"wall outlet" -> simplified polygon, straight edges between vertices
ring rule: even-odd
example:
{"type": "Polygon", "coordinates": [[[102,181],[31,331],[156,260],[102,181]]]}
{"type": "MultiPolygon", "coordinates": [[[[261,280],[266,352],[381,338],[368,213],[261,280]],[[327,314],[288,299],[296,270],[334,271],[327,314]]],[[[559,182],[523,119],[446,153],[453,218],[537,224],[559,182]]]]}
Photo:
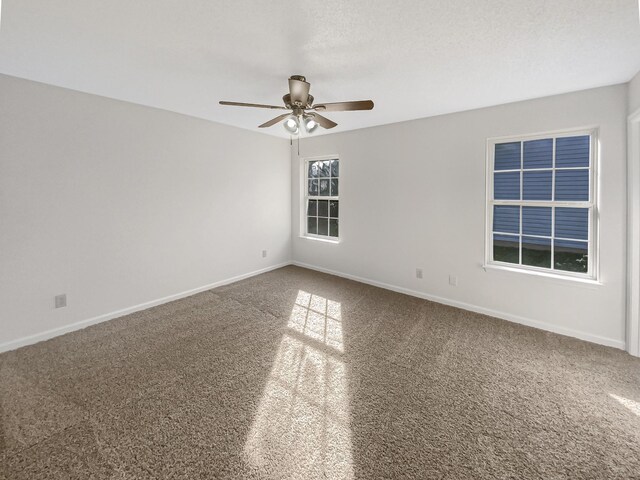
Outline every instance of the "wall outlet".
{"type": "Polygon", "coordinates": [[[421,268],[417,268],[416,271],[416,278],[421,279],[423,278],[423,270],[421,268]]]}
{"type": "Polygon", "coordinates": [[[449,284],[452,286],[457,286],[457,277],[453,275],[449,275],[449,284]]]}
{"type": "Polygon", "coordinates": [[[267,257],[267,250],[262,250],[262,257],[265,258],[267,257]]]}
{"type": "Polygon", "coordinates": [[[63,294],[55,296],[55,308],[59,308],[66,307],[67,305],[67,301],[66,294],[63,294]]]}

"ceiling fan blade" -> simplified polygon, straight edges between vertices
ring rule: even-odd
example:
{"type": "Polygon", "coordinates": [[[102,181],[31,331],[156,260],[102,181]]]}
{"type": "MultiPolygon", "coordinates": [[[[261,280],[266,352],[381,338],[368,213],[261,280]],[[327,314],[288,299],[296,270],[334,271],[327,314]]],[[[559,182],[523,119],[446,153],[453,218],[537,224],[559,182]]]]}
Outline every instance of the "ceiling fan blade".
{"type": "Polygon", "coordinates": [[[294,78],[289,78],[289,87],[291,100],[292,104],[298,103],[303,106],[307,106],[308,94],[309,96],[310,85],[308,82],[294,78]]]}
{"type": "Polygon", "coordinates": [[[272,119],[260,125],[259,124],[259,128],[264,128],[269,127],[283,120],[291,114],[287,113],[286,113],[272,119]]]}
{"type": "Polygon", "coordinates": [[[326,129],[330,129],[335,127],[338,124],[325,117],[318,114],[318,113],[314,113],[312,114],[317,123],[322,127],[326,129]]]}
{"type": "Polygon", "coordinates": [[[369,100],[365,100],[361,101],[342,102],[319,104],[313,106],[313,109],[319,111],[348,111],[365,110],[369,110],[373,109],[374,105],[373,101],[369,100]]]}
{"type": "Polygon", "coordinates": [[[283,106],[279,106],[259,104],[247,103],[239,102],[223,101],[218,102],[222,105],[234,106],[249,107],[261,108],[272,109],[283,109],[287,110],[287,108],[283,106]]]}

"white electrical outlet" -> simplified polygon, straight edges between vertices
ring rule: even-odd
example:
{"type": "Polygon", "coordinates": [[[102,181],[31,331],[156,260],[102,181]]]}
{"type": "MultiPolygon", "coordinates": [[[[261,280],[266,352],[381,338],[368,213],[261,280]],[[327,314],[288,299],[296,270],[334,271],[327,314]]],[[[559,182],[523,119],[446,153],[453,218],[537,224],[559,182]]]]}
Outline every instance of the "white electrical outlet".
{"type": "Polygon", "coordinates": [[[416,271],[416,278],[421,279],[423,278],[423,270],[421,268],[417,268],[416,271]]]}
{"type": "Polygon", "coordinates": [[[263,250],[262,253],[262,257],[265,258],[267,257],[267,250],[263,250]]]}
{"type": "Polygon", "coordinates": [[[59,308],[66,307],[67,305],[67,301],[66,294],[63,294],[55,296],[55,308],[59,308]]]}
{"type": "Polygon", "coordinates": [[[453,275],[449,275],[449,284],[452,286],[457,286],[457,277],[453,275]]]}

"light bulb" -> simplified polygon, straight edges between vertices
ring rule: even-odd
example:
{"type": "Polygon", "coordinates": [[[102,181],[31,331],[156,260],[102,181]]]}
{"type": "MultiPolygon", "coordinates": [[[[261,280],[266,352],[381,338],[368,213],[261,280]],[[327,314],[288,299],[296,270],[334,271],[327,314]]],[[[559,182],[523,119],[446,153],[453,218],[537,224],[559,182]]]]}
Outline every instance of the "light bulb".
{"type": "Polygon", "coordinates": [[[312,133],[317,129],[318,125],[318,124],[313,117],[309,115],[308,117],[306,114],[303,120],[303,125],[307,133],[312,133]]]}
{"type": "Polygon", "coordinates": [[[296,136],[299,132],[299,123],[296,117],[292,115],[286,119],[283,125],[284,125],[285,130],[286,130],[291,134],[296,136]]]}

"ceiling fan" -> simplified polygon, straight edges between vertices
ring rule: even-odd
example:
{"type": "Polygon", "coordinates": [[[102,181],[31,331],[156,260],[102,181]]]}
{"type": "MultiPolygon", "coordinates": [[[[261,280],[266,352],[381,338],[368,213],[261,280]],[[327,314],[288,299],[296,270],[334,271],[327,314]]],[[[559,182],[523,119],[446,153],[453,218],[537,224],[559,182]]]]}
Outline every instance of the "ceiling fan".
{"type": "Polygon", "coordinates": [[[316,112],[368,110],[373,109],[374,105],[373,101],[369,100],[342,102],[318,104],[313,105],[314,97],[309,94],[310,84],[303,75],[293,75],[288,79],[289,87],[289,92],[283,96],[284,106],[269,105],[226,101],[219,101],[221,105],[239,106],[272,109],[290,110],[292,111],[278,116],[260,125],[259,128],[266,128],[285,120],[284,127],[290,134],[297,135],[302,127],[308,134],[316,130],[318,126],[328,129],[333,128],[338,124],[316,112]]]}

